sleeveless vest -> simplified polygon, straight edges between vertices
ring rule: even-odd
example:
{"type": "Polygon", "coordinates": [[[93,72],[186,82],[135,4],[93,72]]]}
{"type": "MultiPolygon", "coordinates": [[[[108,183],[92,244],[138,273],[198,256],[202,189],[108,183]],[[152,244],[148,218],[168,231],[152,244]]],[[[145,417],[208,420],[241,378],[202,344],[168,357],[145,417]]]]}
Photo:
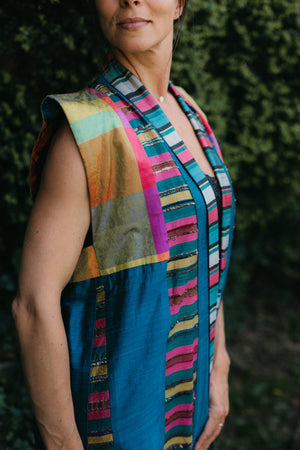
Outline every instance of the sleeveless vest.
{"type": "MultiPolygon", "coordinates": [[[[170,258],[167,227],[164,220],[162,205],[152,167],[145,151],[145,146],[159,147],[164,144],[159,133],[138,109],[100,76],[94,87],[71,94],[50,96],[43,103],[44,126],[33,152],[31,167],[31,189],[34,198],[37,193],[44,161],[51,138],[63,114],[67,118],[84,164],[87,179],[91,214],[91,235],[81,254],[72,278],[62,294],[62,311],[69,347],[72,392],[77,425],[85,448],[100,448],[160,450],[164,448],[165,422],[160,417],[165,405],[165,365],[166,343],[170,327],[170,311],[166,276],[167,264],[170,258]],[[88,421],[94,423],[97,434],[88,433],[88,421]],[[113,423],[119,424],[114,431],[113,423]]],[[[210,307],[206,314],[207,328],[211,333],[211,345],[199,356],[198,371],[205,374],[205,412],[203,418],[199,406],[193,441],[197,438],[207,419],[209,363],[212,359],[214,325],[225,284],[230,254],[234,216],[233,190],[225,169],[217,142],[203,114],[197,111],[205,130],[201,143],[211,152],[211,161],[216,161],[218,177],[222,192],[222,238],[220,272],[215,283],[216,274],[209,267],[209,258],[213,259],[213,249],[205,242],[200,250],[208,254],[206,271],[207,289],[211,289],[210,307]]],[[[195,110],[194,106],[177,91],[188,105],[195,110]]],[[[206,224],[202,230],[207,237],[206,224]]]]}

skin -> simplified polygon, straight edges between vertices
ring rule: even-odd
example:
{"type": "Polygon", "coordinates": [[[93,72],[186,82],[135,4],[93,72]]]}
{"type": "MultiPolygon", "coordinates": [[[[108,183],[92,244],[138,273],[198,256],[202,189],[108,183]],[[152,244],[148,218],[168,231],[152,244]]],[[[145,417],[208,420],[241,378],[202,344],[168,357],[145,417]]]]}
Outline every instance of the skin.
{"type": "Polygon", "coordinates": [[[64,124],[55,137],[47,158],[39,191],[31,215],[25,237],[20,269],[18,294],[13,303],[13,313],[20,341],[24,368],[31,396],[34,411],[41,434],[47,449],[82,450],[83,448],[75,423],[70,385],[69,357],[65,331],[61,316],[60,303],[61,292],[71,277],[81,251],[90,220],[87,186],[84,168],[69,127],[64,124]]]}
{"type": "MultiPolygon", "coordinates": [[[[82,450],[83,446],[76,427],[70,385],[69,358],[67,342],[60,307],[60,297],[76,266],[90,222],[90,210],[86,177],[82,161],[69,126],[64,122],[53,139],[44,168],[40,188],[30,218],[24,242],[19,279],[19,289],[12,308],[20,341],[24,368],[37,421],[42,437],[48,450],[82,450]]],[[[205,173],[212,175],[213,171],[188,121],[168,89],[172,55],[173,21],[181,14],[177,0],[139,0],[135,1],[109,0],[96,0],[101,25],[115,55],[122,64],[138,76],[154,97],[165,96],[165,101],[161,106],[200,166],[205,173]],[[147,23],[133,26],[119,24],[129,17],[141,17],[147,23]]],[[[195,450],[206,450],[222,430],[219,424],[224,422],[229,410],[228,385],[229,358],[226,350],[223,309],[222,304],[216,324],[214,363],[211,376],[209,419],[195,446],[195,450]]]]}

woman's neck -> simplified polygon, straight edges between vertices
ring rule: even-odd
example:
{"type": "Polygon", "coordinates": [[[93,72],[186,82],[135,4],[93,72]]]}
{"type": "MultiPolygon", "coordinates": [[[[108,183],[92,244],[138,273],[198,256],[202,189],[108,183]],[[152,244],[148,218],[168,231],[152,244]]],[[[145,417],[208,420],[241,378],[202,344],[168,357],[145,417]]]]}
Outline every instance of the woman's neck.
{"type": "Polygon", "coordinates": [[[147,89],[157,100],[164,101],[167,95],[169,82],[172,59],[172,50],[166,59],[166,55],[160,53],[150,52],[142,55],[136,54],[127,55],[116,49],[113,53],[120,62],[125,67],[137,77],[147,89]]]}

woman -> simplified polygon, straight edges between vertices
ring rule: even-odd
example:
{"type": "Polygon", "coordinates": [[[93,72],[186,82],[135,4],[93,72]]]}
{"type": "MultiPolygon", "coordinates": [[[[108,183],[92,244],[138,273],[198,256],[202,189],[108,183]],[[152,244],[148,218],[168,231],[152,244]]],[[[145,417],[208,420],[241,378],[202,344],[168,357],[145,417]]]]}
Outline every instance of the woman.
{"type": "MultiPolygon", "coordinates": [[[[229,360],[225,345],[222,299],[230,252],[234,212],[232,187],[216,141],[201,111],[169,82],[173,43],[173,26],[185,12],[188,0],[96,0],[101,28],[112,51],[96,82],[88,89],[72,94],[48,97],[43,105],[44,127],[33,153],[31,172],[31,186],[35,201],[24,243],[18,294],[12,307],[21,343],[24,365],[40,435],[47,449],[126,449],[153,450],[183,448],[208,449],[219,434],[228,413],[228,379],[229,360]]],[[[37,448],[44,448],[38,437],[37,448]]]]}

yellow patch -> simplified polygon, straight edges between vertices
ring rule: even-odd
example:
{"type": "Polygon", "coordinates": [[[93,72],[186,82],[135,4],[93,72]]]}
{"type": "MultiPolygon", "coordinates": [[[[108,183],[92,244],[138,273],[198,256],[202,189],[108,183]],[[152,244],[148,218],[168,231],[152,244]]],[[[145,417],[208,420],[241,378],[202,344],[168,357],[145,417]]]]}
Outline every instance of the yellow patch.
{"type": "Polygon", "coordinates": [[[83,249],[80,256],[76,267],[72,277],[71,282],[78,282],[101,276],[100,274],[94,248],[92,245],[83,249]]]}

